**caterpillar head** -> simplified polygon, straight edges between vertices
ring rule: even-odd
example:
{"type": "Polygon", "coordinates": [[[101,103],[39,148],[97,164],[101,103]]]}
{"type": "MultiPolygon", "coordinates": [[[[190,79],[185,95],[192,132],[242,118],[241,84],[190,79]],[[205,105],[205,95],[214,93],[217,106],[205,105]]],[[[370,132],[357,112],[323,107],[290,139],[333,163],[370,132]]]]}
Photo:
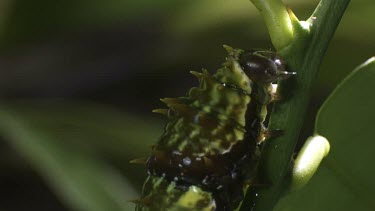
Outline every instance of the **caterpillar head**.
{"type": "Polygon", "coordinates": [[[244,52],[239,56],[238,60],[241,67],[248,77],[252,80],[259,83],[270,83],[281,79],[285,79],[297,73],[293,72],[287,72],[284,61],[275,53],[271,51],[261,50],[253,50],[244,52]]]}

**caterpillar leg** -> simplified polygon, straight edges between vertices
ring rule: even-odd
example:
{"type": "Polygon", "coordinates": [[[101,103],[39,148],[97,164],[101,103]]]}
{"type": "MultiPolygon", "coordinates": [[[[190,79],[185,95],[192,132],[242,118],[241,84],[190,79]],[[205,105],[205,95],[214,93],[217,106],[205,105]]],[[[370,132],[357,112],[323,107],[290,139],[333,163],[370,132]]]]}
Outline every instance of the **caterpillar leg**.
{"type": "Polygon", "coordinates": [[[259,144],[266,140],[269,140],[267,139],[278,137],[284,134],[284,131],[279,129],[270,130],[270,129],[263,128],[260,133],[259,139],[258,139],[257,143],[259,144]]]}
{"type": "Polygon", "coordinates": [[[268,129],[264,131],[263,134],[263,135],[266,140],[270,138],[273,138],[278,137],[284,134],[284,131],[280,129],[276,129],[272,130],[268,129]]]}
{"type": "Polygon", "coordinates": [[[270,103],[273,102],[277,101],[281,101],[283,99],[281,95],[277,93],[271,93],[270,96],[270,103]]]}

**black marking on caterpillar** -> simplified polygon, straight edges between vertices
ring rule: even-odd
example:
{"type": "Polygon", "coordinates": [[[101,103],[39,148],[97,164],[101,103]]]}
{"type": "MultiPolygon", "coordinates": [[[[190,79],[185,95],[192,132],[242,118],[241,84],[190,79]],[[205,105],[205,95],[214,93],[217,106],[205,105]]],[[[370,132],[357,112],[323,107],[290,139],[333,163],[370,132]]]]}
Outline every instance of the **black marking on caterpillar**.
{"type": "Polygon", "coordinates": [[[217,210],[230,211],[238,207],[242,200],[244,192],[248,185],[257,174],[257,168],[261,152],[260,145],[272,132],[267,130],[264,124],[267,113],[267,106],[275,99],[271,83],[281,79],[285,79],[296,73],[285,71],[285,66],[281,59],[274,53],[269,51],[245,51],[224,46],[229,55],[222,67],[212,76],[206,69],[202,73],[192,72],[199,80],[200,86],[190,89],[188,96],[177,98],[168,98],[161,100],[169,107],[168,111],[162,109],[158,112],[168,115],[169,121],[165,127],[165,132],[153,148],[151,156],[147,159],[147,170],[149,176],[144,185],[142,199],[137,200],[137,211],[180,210],[217,210]]]}

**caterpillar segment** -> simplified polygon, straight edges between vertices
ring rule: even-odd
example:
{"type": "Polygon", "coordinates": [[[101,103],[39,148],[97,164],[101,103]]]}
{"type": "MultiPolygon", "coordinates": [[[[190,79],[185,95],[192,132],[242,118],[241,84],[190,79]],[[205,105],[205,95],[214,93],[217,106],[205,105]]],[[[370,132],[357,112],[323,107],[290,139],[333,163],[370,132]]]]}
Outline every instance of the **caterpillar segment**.
{"type": "Polygon", "coordinates": [[[276,64],[272,62],[276,57],[275,53],[270,55],[261,53],[255,57],[239,49],[234,49],[228,46],[224,46],[229,55],[220,69],[213,75],[206,70],[199,72],[190,72],[199,79],[199,86],[191,88],[187,96],[176,98],[165,98],[160,101],[165,103],[169,110],[157,109],[153,112],[161,113],[168,116],[169,121],[166,125],[164,133],[153,148],[151,155],[147,161],[148,178],[143,187],[142,198],[136,206],[136,211],[183,210],[230,211],[236,209],[241,202],[249,181],[255,178],[261,152],[261,142],[278,132],[267,130],[263,123],[267,115],[267,105],[275,99],[271,82],[285,78],[291,74],[283,69],[281,62],[276,64]]]}

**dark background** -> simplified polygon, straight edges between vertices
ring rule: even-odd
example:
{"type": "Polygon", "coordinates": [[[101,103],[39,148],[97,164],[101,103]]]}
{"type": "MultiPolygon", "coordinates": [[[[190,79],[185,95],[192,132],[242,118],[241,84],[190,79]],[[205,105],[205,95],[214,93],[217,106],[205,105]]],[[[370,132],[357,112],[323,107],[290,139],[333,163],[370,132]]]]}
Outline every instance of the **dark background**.
{"type": "MultiPolygon", "coordinates": [[[[76,137],[78,133],[83,140],[69,143],[85,148],[115,168],[131,181],[135,190],[140,190],[146,174],[144,168],[130,166],[127,161],[137,155],[144,156],[161,133],[165,120],[149,111],[162,105],[158,98],[182,96],[197,82],[188,72],[205,68],[212,72],[224,61],[225,52],[221,44],[226,44],[243,49],[272,47],[263,21],[251,2],[244,0],[186,0],[182,1],[162,0],[158,1],[146,0],[135,1],[121,0],[94,1],[90,0],[57,0],[53,1],[41,0],[1,0],[0,5],[0,92],[3,104],[17,105],[21,110],[31,113],[36,123],[49,120],[53,122],[60,117],[74,116],[74,121],[79,122],[92,117],[83,107],[101,107],[103,113],[94,112],[98,117],[89,120],[100,125],[102,120],[107,118],[107,112],[117,117],[116,121],[105,121],[105,128],[123,128],[123,138],[118,138],[114,141],[98,138],[95,131],[74,127],[69,124],[58,126],[60,133],[73,133],[76,137]]],[[[316,110],[341,79],[358,65],[374,55],[375,45],[375,26],[373,22],[375,7],[373,0],[360,0],[351,2],[330,45],[314,88],[310,109],[307,115],[301,139],[311,134],[316,110]]],[[[0,142],[0,210],[10,211],[33,210],[70,210],[65,202],[45,180],[43,174],[35,169],[35,162],[31,162],[3,138],[0,142]]],[[[318,1],[295,1],[285,1],[294,11],[300,19],[307,19],[318,1]]]]}

